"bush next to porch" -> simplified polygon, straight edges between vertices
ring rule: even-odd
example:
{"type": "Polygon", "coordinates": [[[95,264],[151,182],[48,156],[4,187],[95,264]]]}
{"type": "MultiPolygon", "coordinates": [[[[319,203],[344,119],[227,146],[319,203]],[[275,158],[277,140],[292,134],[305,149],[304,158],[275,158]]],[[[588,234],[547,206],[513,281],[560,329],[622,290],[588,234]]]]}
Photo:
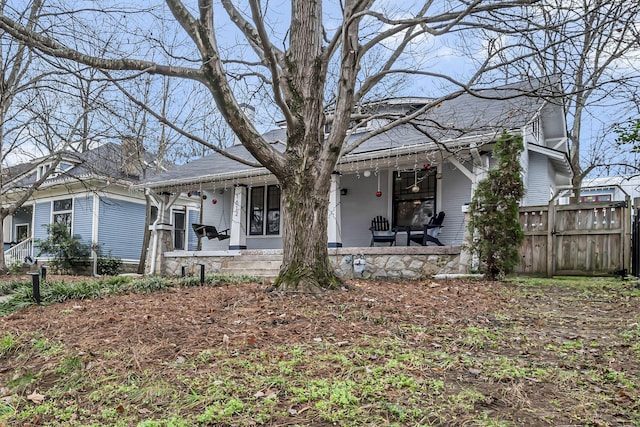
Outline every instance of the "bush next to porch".
{"type": "Polygon", "coordinates": [[[470,247],[471,251],[477,254],[480,260],[480,269],[491,280],[502,277],[511,272],[519,262],[519,249],[524,237],[519,221],[519,202],[524,196],[524,187],[521,176],[520,155],[523,149],[522,137],[504,132],[496,143],[493,153],[498,162],[477,185],[470,206],[470,215],[469,230],[472,237],[470,247]]]}
{"type": "Polygon", "coordinates": [[[37,238],[36,243],[40,250],[38,256],[47,255],[53,257],[49,263],[54,270],[65,273],[74,272],[80,267],[86,265],[89,261],[90,251],[90,247],[82,242],[79,236],[75,235],[71,235],[66,225],[56,223],[45,225],[47,232],[47,238],[43,240],[37,238]]]}

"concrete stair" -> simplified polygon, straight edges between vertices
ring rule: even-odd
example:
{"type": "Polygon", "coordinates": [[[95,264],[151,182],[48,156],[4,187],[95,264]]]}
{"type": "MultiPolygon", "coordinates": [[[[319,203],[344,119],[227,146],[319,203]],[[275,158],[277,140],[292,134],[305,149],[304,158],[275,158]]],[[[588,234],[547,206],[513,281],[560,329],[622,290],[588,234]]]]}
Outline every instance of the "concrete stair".
{"type": "Polygon", "coordinates": [[[249,275],[268,280],[276,278],[279,272],[282,261],[282,255],[272,254],[253,254],[249,253],[234,257],[224,261],[221,266],[221,273],[238,276],[243,275],[249,275]]]}

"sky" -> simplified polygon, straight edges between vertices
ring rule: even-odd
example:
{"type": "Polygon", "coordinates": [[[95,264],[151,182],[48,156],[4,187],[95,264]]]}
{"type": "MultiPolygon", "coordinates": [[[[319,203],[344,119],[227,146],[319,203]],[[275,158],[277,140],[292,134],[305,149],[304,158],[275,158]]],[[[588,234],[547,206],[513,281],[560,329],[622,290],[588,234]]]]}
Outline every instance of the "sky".
{"type": "MultiPolygon", "coordinates": [[[[121,10],[109,15],[98,15],[91,11],[82,12],[61,22],[56,21],[55,29],[62,37],[82,31],[87,36],[67,38],[68,42],[81,47],[86,42],[108,37],[111,46],[128,55],[149,58],[160,61],[168,61],[168,52],[180,57],[170,60],[175,63],[194,65],[184,59],[192,42],[169,19],[165,20],[169,13],[167,6],[161,1],[142,1],[134,3],[117,0],[104,0],[99,3],[103,9],[121,10]],[[172,53],[155,48],[149,39],[162,41],[165,46],[170,45],[174,46],[172,53]],[[139,8],[148,6],[153,15],[162,18],[152,21],[149,13],[133,12],[139,8]],[[115,31],[104,31],[105,27],[115,31]]],[[[474,67],[481,58],[486,55],[487,43],[479,38],[467,37],[461,38],[457,33],[437,37],[423,35],[417,39],[402,62],[407,66],[412,66],[465,81],[474,71],[474,67]]],[[[374,96],[436,96],[453,88],[446,79],[423,77],[400,84],[387,83],[374,96]]],[[[248,93],[259,88],[260,82],[256,79],[249,79],[246,83],[234,82],[242,93],[240,101],[249,103],[256,107],[257,129],[267,131],[281,118],[273,107],[272,100],[248,93]]],[[[248,47],[239,45],[240,33],[229,20],[217,1],[215,16],[219,44],[225,46],[224,54],[239,54],[239,59],[250,60],[256,59],[248,47]]],[[[282,46],[286,41],[289,18],[289,1],[273,0],[265,4],[269,7],[267,29],[276,46],[282,46]]],[[[196,132],[209,132],[213,138],[212,129],[223,127],[214,120],[198,120],[179,99],[179,95],[173,99],[173,113],[196,132]]],[[[392,11],[390,15],[394,18],[406,17],[421,5],[418,1],[385,0],[376,2],[374,8],[379,11],[392,11]]],[[[326,27],[330,36],[340,17],[339,1],[326,1],[324,10],[326,27]]],[[[384,43],[378,51],[374,52],[363,68],[374,69],[399,40],[400,34],[384,43]]],[[[640,64],[637,50],[628,55],[621,63],[621,71],[627,72],[640,64]]],[[[371,26],[363,24],[362,33],[371,37],[388,28],[391,24],[376,24],[371,26]]],[[[61,7],[72,5],[77,8],[94,6],[96,1],[59,0],[57,4],[61,7]]],[[[585,128],[591,137],[602,133],[606,125],[592,119],[585,128]]],[[[189,102],[197,103],[199,112],[214,110],[210,100],[196,100],[195,95],[189,102]]],[[[605,102],[592,114],[595,119],[606,117],[613,108],[605,102]]],[[[19,8],[25,0],[9,0],[9,4],[19,8]]],[[[188,84],[183,84],[183,93],[190,94],[188,84]]],[[[193,10],[196,6],[196,2],[185,2],[193,10]]],[[[624,108],[615,112],[617,118],[625,112],[624,108]]],[[[434,3],[443,6],[454,2],[434,3]]],[[[233,3],[246,5],[246,1],[233,3]]],[[[508,39],[502,39],[502,43],[508,43],[508,39]]],[[[52,23],[57,17],[52,15],[52,23]]]]}

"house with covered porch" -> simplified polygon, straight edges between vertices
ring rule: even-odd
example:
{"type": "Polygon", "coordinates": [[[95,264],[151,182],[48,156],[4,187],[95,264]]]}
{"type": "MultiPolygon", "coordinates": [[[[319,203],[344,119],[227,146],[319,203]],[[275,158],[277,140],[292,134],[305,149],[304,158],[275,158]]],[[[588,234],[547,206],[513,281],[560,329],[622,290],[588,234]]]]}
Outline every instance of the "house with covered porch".
{"type": "MultiPolygon", "coordinates": [[[[54,223],[64,224],[72,235],[78,236],[83,243],[92,247],[92,270],[97,273],[97,256],[110,256],[122,260],[125,271],[136,271],[145,246],[144,240],[147,211],[147,201],[143,191],[133,188],[145,174],[152,175],[160,168],[151,154],[144,152],[140,141],[125,137],[121,143],[109,142],[94,145],[84,152],[65,151],[27,161],[4,169],[5,175],[2,179],[0,204],[6,208],[22,198],[48,172],[48,176],[13,214],[6,217],[2,224],[3,229],[5,262],[7,266],[47,262],[50,255],[40,252],[38,241],[47,239],[47,226],[54,223]]],[[[200,204],[185,196],[175,204],[167,220],[172,226],[171,244],[174,248],[195,250],[198,242],[188,240],[187,230],[199,211],[200,204]]],[[[155,218],[155,206],[151,206],[152,221],[155,218]]]]}
{"type": "MultiPolygon", "coordinates": [[[[545,205],[562,189],[571,184],[572,173],[569,162],[564,106],[545,89],[546,96],[541,96],[535,81],[521,84],[463,94],[433,105],[428,112],[407,123],[380,132],[390,120],[411,114],[434,100],[426,98],[391,98],[367,104],[360,113],[378,117],[352,128],[346,145],[358,144],[356,148],[342,157],[333,175],[329,203],[328,239],[332,260],[337,270],[344,275],[417,277],[440,273],[467,273],[469,268],[461,249],[467,230],[465,214],[476,184],[493,165],[492,150],[494,143],[504,130],[522,136],[525,147],[520,159],[526,192],[522,205],[545,205]],[[443,246],[420,245],[419,239],[408,239],[408,232],[418,230],[440,211],[445,214],[438,238],[443,246]],[[370,228],[374,217],[386,218],[393,237],[386,245],[371,247],[372,235],[370,228]]],[[[202,264],[211,269],[232,272],[245,272],[268,276],[276,274],[282,242],[281,226],[282,206],[278,181],[264,168],[254,168],[217,153],[193,161],[147,180],[141,185],[154,194],[163,194],[169,204],[171,195],[185,193],[201,201],[200,224],[205,228],[188,230],[192,237],[201,239],[197,251],[176,251],[163,243],[171,233],[170,226],[154,230],[158,237],[153,240],[149,253],[155,260],[153,274],[177,274],[181,268],[202,264]]],[[[286,128],[277,128],[264,135],[278,149],[285,150],[286,128]]],[[[234,145],[227,150],[233,157],[254,160],[242,145],[234,145]]],[[[167,203],[161,210],[171,212],[167,203]]]]}

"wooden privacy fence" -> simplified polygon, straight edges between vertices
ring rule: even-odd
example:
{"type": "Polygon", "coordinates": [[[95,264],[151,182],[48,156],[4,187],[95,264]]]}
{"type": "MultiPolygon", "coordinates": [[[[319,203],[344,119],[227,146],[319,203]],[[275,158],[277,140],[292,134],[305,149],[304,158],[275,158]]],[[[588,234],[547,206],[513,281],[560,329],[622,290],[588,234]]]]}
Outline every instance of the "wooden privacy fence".
{"type": "Polygon", "coordinates": [[[524,207],[520,208],[520,223],[525,234],[525,239],[520,250],[521,262],[515,271],[520,274],[543,275],[549,277],[556,275],[598,275],[617,274],[626,275],[630,268],[631,252],[631,210],[628,200],[624,202],[605,202],[524,207]]]}

